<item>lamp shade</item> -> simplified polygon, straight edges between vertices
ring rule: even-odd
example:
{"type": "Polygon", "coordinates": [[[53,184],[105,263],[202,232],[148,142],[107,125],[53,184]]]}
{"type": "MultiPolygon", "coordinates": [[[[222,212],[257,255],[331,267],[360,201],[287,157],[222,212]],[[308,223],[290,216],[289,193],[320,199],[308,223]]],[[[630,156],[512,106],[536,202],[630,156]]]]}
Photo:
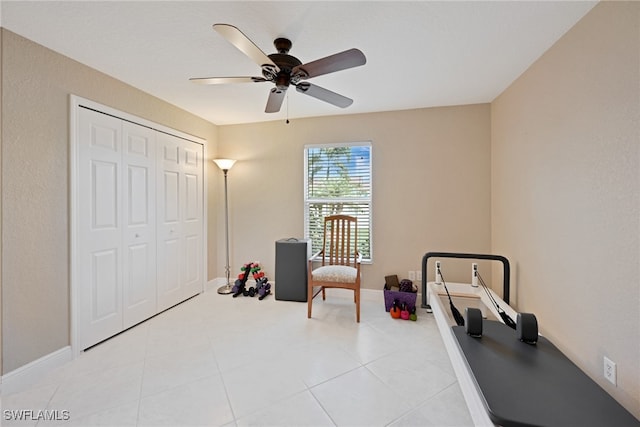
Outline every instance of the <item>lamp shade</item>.
{"type": "Polygon", "coordinates": [[[236,161],[237,160],[227,159],[213,159],[213,160],[221,170],[229,170],[233,166],[236,161]]]}

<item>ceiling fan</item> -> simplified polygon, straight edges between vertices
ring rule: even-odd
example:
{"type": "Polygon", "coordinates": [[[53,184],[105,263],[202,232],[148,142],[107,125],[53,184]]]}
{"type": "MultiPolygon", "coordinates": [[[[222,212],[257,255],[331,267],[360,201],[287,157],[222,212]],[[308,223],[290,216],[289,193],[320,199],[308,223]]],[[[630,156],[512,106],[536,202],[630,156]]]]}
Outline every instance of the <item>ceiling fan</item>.
{"type": "Polygon", "coordinates": [[[276,85],[270,92],[265,109],[265,113],[274,113],[279,111],[283,102],[286,91],[290,85],[295,86],[297,91],[342,108],[346,108],[353,103],[352,99],[305,81],[310,78],[363,65],[366,63],[366,58],[360,50],[354,48],[304,64],[295,57],[288,54],[293,42],[285,38],[278,38],[274,40],[274,45],[278,53],[267,55],[243,33],[237,27],[227,24],[214,24],[213,29],[260,66],[262,70],[262,77],[225,77],[191,78],[191,82],[203,84],[251,83],[272,82],[276,85]]]}

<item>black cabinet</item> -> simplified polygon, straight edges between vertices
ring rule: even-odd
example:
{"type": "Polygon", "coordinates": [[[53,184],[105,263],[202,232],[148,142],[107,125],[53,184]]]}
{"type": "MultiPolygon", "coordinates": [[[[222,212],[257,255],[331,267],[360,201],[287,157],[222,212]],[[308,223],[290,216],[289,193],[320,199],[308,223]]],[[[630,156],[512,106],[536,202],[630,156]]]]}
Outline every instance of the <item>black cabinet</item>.
{"type": "Polygon", "coordinates": [[[276,300],[307,302],[307,271],[308,259],[311,255],[311,244],[310,239],[302,239],[290,238],[276,241],[275,280],[275,296],[276,300]]]}

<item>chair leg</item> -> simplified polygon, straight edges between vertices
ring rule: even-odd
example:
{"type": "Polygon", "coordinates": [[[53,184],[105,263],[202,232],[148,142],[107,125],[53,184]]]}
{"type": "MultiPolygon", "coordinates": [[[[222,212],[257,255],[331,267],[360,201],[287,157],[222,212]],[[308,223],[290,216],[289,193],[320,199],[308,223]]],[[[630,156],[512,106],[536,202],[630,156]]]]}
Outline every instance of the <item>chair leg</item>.
{"type": "Polygon", "coordinates": [[[322,297],[323,301],[326,300],[325,288],[323,286],[322,288],[322,297]]]}
{"type": "Polygon", "coordinates": [[[312,285],[308,285],[308,297],[307,295],[308,303],[308,318],[311,318],[312,312],[313,292],[313,287],[312,285]]]}
{"type": "Polygon", "coordinates": [[[354,296],[356,307],[356,315],[357,321],[359,324],[360,320],[360,289],[356,289],[354,292],[354,296]]]}

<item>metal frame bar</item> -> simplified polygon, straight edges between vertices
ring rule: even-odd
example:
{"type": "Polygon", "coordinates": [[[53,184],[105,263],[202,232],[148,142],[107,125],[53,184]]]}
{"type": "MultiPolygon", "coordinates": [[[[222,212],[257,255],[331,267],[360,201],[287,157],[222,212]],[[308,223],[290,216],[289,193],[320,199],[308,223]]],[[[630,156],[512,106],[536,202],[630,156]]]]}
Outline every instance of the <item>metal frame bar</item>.
{"type": "Polygon", "coordinates": [[[508,260],[504,256],[485,254],[460,253],[440,252],[427,252],[422,259],[422,302],[421,307],[431,310],[431,306],[428,304],[427,295],[427,263],[429,258],[444,258],[467,259],[474,259],[500,261],[503,265],[503,294],[502,298],[506,304],[509,304],[510,292],[510,265],[508,260]]]}

